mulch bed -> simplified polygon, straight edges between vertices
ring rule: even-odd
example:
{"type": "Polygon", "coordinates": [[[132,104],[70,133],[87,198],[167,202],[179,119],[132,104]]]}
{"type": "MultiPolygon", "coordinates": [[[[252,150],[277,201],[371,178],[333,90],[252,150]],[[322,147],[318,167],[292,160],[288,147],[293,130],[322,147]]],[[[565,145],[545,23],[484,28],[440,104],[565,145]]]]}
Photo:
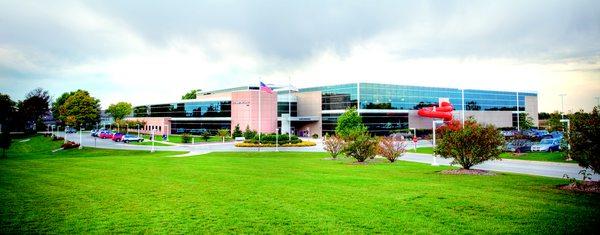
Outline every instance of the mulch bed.
{"type": "Polygon", "coordinates": [[[489,171],[472,169],[454,169],[452,170],[445,170],[440,172],[441,174],[458,175],[485,175],[490,176],[497,175],[494,173],[489,171]]]}
{"type": "Polygon", "coordinates": [[[586,182],[571,183],[571,184],[559,186],[559,188],[563,190],[579,192],[592,193],[600,193],[600,182],[596,181],[584,181],[586,182]]]}

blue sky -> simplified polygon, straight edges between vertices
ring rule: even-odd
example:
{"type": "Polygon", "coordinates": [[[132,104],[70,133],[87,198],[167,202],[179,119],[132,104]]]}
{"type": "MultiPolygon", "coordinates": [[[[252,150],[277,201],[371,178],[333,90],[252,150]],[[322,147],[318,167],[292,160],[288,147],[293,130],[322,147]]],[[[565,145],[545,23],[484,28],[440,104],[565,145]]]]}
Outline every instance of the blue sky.
{"type": "Polygon", "coordinates": [[[539,91],[541,111],[560,110],[559,94],[567,93],[566,110],[591,109],[600,93],[600,2],[594,1],[163,1],[0,1],[0,92],[10,94],[13,99],[22,99],[26,92],[36,87],[47,88],[54,97],[63,92],[83,88],[102,100],[103,108],[117,101],[127,101],[138,104],[176,100],[189,89],[216,89],[236,85],[257,84],[259,80],[276,84],[287,83],[288,76],[297,87],[360,81],[464,88],[539,91]]]}

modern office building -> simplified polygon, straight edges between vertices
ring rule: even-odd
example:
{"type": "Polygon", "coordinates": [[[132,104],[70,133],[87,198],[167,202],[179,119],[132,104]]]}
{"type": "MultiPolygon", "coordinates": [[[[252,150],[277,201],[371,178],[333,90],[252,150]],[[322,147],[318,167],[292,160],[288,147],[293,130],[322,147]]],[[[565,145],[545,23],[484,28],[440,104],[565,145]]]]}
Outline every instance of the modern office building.
{"type": "Polygon", "coordinates": [[[143,119],[147,123],[143,131],[147,132],[154,129],[159,133],[200,133],[204,131],[215,131],[222,128],[232,129],[238,124],[243,131],[247,127],[253,130],[260,130],[264,133],[274,133],[279,129],[283,133],[291,132],[301,136],[316,134],[320,136],[334,131],[337,119],[347,108],[356,107],[369,131],[378,135],[382,135],[409,128],[432,129],[432,119],[420,116],[416,113],[421,108],[437,105],[439,98],[446,98],[453,104],[455,111],[452,112],[454,119],[461,120],[463,107],[466,118],[472,117],[483,123],[489,123],[501,128],[517,127],[517,113],[527,113],[537,125],[538,101],[536,92],[515,92],[429,87],[367,83],[350,83],[337,85],[303,88],[295,90],[284,87],[273,86],[274,93],[259,91],[259,86],[247,86],[197,93],[197,99],[158,104],[135,106],[131,119],[143,119]]]}

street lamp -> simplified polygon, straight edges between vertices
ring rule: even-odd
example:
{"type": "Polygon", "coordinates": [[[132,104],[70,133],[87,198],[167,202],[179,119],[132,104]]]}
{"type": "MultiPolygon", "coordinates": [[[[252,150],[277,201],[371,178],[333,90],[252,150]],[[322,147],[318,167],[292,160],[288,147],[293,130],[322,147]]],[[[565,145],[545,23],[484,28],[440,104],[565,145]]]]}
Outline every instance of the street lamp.
{"type": "Polygon", "coordinates": [[[561,98],[561,118],[564,119],[564,96],[565,98],[566,94],[559,94],[559,95],[561,98]]]}
{"type": "Polygon", "coordinates": [[[413,130],[413,149],[416,153],[417,138],[416,133],[416,128],[410,128],[408,129],[413,130]]]}
{"type": "MultiPolygon", "coordinates": [[[[432,121],[433,133],[433,146],[434,150],[436,146],[436,130],[437,124],[443,124],[444,122],[440,120],[434,120],[432,121]]],[[[433,154],[433,159],[432,166],[439,166],[439,163],[438,165],[437,160],[435,152],[433,154]]]]}
{"type": "Polygon", "coordinates": [[[140,135],[140,126],[141,125],[137,124],[137,133],[139,135],[137,135],[139,139],[140,135]]]}
{"type": "Polygon", "coordinates": [[[276,128],[276,144],[275,148],[276,146],[276,151],[280,151],[278,149],[278,140],[279,132],[279,128],[276,128]]]}
{"type": "Polygon", "coordinates": [[[79,135],[79,149],[82,149],[83,148],[82,143],[82,134],[83,128],[84,127],[80,126],[79,135]]]}
{"type": "MultiPolygon", "coordinates": [[[[570,136],[570,120],[568,119],[561,119],[560,122],[562,123],[566,123],[567,127],[567,136],[571,137],[570,136]]],[[[572,160],[570,156],[570,152],[569,154],[568,152],[567,161],[571,161],[572,160]]],[[[567,143],[568,149],[569,151],[571,148],[571,147],[569,143],[567,143]]]]}

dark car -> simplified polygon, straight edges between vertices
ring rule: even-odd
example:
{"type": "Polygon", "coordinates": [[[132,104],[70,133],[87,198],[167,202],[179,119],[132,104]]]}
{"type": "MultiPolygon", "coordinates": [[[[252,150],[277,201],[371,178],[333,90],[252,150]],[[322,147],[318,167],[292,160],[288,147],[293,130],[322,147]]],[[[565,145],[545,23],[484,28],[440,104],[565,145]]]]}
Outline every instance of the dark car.
{"type": "Polygon", "coordinates": [[[531,151],[531,146],[535,143],[531,141],[526,139],[517,139],[507,143],[505,150],[509,152],[513,152],[518,153],[527,152],[531,151]]]}
{"type": "Polygon", "coordinates": [[[113,141],[118,142],[122,141],[122,139],[124,135],[123,133],[115,133],[114,135],[113,133],[112,139],[113,141]]]}
{"type": "Polygon", "coordinates": [[[65,132],[71,134],[71,133],[75,133],[78,131],[74,128],[68,127],[70,128],[66,128],[65,132]]]}

